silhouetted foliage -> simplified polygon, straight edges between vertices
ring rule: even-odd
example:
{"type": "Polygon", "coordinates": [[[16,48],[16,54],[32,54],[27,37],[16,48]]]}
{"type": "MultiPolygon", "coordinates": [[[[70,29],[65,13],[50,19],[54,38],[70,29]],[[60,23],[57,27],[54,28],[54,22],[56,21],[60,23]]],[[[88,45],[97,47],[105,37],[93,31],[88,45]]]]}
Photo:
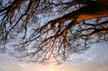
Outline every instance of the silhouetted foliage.
{"type": "Polygon", "coordinates": [[[7,49],[6,44],[10,43],[13,45],[15,52],[21,52],[23,57],[27,56],[31,58],[32,59],[33,57],[33,61],[45,61],[49,59],[52,56],[57,59],[61,58],[65,61],[67,57],[73,53],[76,53],[84,51],[90,47],[90,43],[91,44],[103,41],[107,41],[108,39],[108,0],[5,0],[1,0],[0,5],[0,44],[5,46],[3,48],[1,47],[0,49],[5,51],[6,47],[7,49]]]}

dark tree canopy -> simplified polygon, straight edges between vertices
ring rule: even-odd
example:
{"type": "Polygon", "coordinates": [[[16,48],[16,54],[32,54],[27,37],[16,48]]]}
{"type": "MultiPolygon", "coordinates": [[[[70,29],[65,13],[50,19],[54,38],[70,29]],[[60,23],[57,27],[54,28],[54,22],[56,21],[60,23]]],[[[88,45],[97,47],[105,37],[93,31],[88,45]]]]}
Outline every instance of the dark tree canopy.
{"type": "Polygon", "coordinates": [[[0,0],[0,44],[0,50],[1,50],[5,51],[8,47],[5,46],[9,45],[11,45],[11,49],[13,47],[15,52],[14,55],[18,57],[19,55],[25,57],[29,57],[34,61],[45,61],[49,59],[52,56],[57,59],[63,58],[61,59],[66,60],[72,53],[76,53],[81,52],[87,50],[90,46],[91,44],[99,42],[103,42],[103,41],[107,42],[108,40],[108,0],[0,0]],[[3,44],[4,46],[2,47],[1,47],[3,44]]]}

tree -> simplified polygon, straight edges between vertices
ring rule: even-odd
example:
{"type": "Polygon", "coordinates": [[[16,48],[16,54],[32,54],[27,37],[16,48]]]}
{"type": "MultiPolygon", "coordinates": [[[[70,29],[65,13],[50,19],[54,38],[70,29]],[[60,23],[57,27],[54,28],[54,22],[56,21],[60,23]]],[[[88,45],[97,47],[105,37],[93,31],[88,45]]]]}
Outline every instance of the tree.
{"type": "Polygon", "coordinates": [[[0,44],[3,44],[4,46],[5,47],[1,49],[4,50],[6,49],[5,45],[10,42],[14,41],[15,44],[15,42],[18,43],[14,45],[15,50],[19,52],[23,52],[26,53],[22,56],[28,56],[32,58],[36,61],[43,61],[47,60],[53,55],[54,58],[61,58],[65,61],[67,57],[73,53],[80,52],[84,51],[90,47],[90,44],[108,40],[108,1],[106,0],[10,0],[4,1],[6,0],[1,0],[0,5],[0,42],[1,40],[0,44]],[[18,42],[15,41],[17,40],[18,42]]]}

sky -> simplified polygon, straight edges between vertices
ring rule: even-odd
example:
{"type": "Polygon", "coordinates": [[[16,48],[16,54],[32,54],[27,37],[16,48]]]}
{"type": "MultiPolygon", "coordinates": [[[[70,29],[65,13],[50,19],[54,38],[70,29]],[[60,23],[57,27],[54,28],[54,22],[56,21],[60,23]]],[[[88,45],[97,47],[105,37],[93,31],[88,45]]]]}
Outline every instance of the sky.
{"type": "MultiPolygon", "coordinates": [[[[77,54],[73,54],[71,58],[71,61],[70,62],[66,62],[62,64],[58,65],[50,63],[51,64],[41,64],[29,63],[21,61],[19,61],[19,60],[15,58],[10,56],[11,55],[0,53],[0,71],[108,71],[108,44],[105,42],[106,43],[102,42],[104,43],[99,43],[92,45],[90,49],[85,52],[81,54],[75,55],[77,54]]],[[[47,18],[46,17],[43,21],[43,17],[40,21],[41,21],[41,23],[46,21],[47,18]]],[[[41,19],[41,17],[43,16],[39,15],[41,19]]],[[[57,17],[57,16],[58,15],[54,16],[57,17]]],[[[50,19],[52,19],[51,17],[50,19]]]]}
{"type": "Polygon", "coordinates": [[[85,52],[81,54],[73,54],[71,60],[72,58],[71,62],[66,62],[62,64],[58,65],[50,63],[51,64],[42,64],[28,63],[23,61],[19,61],[19,60],[15,58],[10,56],[7,54],[0,53],[0,71],[108,71],[108,44],[106,43],[98,43],[93,45],[92,45],[90,49],[85,52]]]}

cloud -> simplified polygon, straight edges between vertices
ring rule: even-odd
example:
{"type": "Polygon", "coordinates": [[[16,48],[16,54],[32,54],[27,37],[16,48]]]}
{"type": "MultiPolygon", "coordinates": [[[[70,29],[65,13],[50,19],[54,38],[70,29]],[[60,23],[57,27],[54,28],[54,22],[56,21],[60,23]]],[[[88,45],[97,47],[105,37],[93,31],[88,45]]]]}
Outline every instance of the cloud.
{"type": "MultiPolygon", "coordinates": [[[[72,61],[70,62],[65,63],[61,65],[59,65],[55,68],[57,68],[57,71],[108,71],[108,54],[107,56],[108,52],[108,44],[106,43],[102,43],[100,44],[96,44],[92,45],[92,46],[89,50],[82,54],[78,55],[72,55],[73,57],[72,56],[72,61]]],[[[49,69],[50,65],[45,65],[30,63],[21,62],[15,59],[16,58],[11,58],[11,57],[5,54],[0,54],[0,71],[47,71],[49,69]]]]}

